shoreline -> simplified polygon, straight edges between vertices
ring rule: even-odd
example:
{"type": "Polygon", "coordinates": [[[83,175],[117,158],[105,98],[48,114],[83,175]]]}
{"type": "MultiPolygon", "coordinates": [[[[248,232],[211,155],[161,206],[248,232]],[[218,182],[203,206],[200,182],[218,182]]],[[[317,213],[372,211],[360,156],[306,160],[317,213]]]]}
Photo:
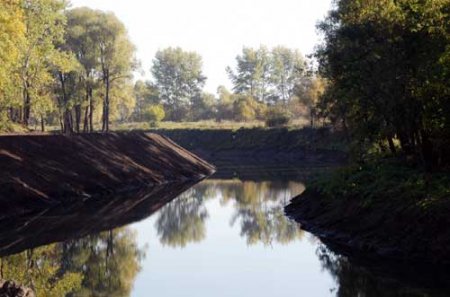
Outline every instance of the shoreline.
{"type": "MultiPolygon", "coordinates": [[[[338,172],[337,174],[345,177],[326,190],[323,185],[326,181],[312,183],[302,194],[292,199],[291,203],[285,207],[285,214],[299,223],[303,229],[315,235],[328,244],[335,246],[349,256],[361,257],[406,263],[450,265],[450,232],[446,230],[450,220],[447,215],[450,208],[450,200],[445,191],[442,198],[437,195],[437,190],[433,191],[433,183],[425,189],[426,197],[414,186],[404,188],[402,183],[413,183],[415,177],[412,172],[401,176],[395,172],[385,178],[392,184],[387,184],[384,189],[379,183],[374,185],[369,177],[376,178],[376,174],[367,169],[362,169],[360,175],[338,172]],[[352,184],[358,184],[357,189],[352,192],[351,188],[352,184]],[[352,178],[345,183],[345,178],[352,178]]],[[[329,181],[336,179],[336,175],[327,177],[329,181]]],[[[436,178],[438,183],[445,179],[436,178]]]]}

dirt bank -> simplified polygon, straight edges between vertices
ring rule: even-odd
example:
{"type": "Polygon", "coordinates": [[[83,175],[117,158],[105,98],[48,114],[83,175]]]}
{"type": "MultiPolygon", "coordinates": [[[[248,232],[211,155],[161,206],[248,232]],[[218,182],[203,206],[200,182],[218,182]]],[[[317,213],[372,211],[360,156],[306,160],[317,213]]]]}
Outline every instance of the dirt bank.
{"type": "Polygon", "coordinates": [[[325,129],[293,129],[281,128],[275,129],[254,128],[250,129],[228,130],[177,129],[169,130],[156,129],[152,132],[166,136],[185,148],[197,154],[206,160],[215,164],[221,169],[231,164],[247,165],[268,167],[273,166],[302,166],[320,164],[324,166],[343,163],[347,160],[346,145],[342,134],[332,132],[325,129]]]}
{"type": "Polygon", "coordinates": [[[448,229],[450,222],[449,214],[450,210],[449,182],[448,175],[443,173],[430,176],[417,171],[396,166],[388,166],[377,168],[372,166],[368,168],[337,172],[331,179],[327,179],[308,185],[305,192],[292,200],[291,204],[286,207],[286,214],[300,223],[302,228],[315,234],[328,244],[333,245],[345,254],[361,257],[372,257],[391,261],[440,264],[450,265],[450,233],[448,229]]]}
{"type": "Polygon", "coordinates": [[[80,135],[67,137],[59,135],[15,136],[0,136],[0,143],[0,206],[1,212],[0,217],[37,208],[47,207],[51,205],[82,200],[94,196],[144,185],[157,185],[174,181],[195,180],[211,174],[214,170],[213,166],[194,155],[163,136],[149,133],[138,133],[134,133],[80,135]]]}

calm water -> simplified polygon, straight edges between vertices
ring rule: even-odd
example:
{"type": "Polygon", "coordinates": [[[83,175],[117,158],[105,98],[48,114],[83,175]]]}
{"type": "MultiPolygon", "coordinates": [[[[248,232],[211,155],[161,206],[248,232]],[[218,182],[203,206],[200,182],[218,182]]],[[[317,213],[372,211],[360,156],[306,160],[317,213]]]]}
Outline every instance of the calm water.
{"type": "MultiPolygon", "coordinates": [[[[73,220],[49,230],[43,222],[36,224],[57,237],[48,237],[49,242],[65,237],[64,242],[32,248],[29,238],[33,232],[17,232],[26,235],[10,240],[8,244],[3,241],[2,251],[6,253],[20,247],[29,247],[25,252],[1,258],[0,271],[3,279],[13,279],[33,287],[40,296],[260,296],[448,296],[448,290],[436,287],[435,283],[419,283],[407,275],[391,274],[388,269],[369,268],[349,262],[347,258],[332,253],[315,237],[301,230],[297,224],[284,216],[283,208],[290,199],[304,191],[304,185],[296,176],[279,181],[264,177],[264,181],[244,181],[237,179],[208,179],[189,189],[167,204],[163,198],[156,204],[143,204],[144,199],[134,200],[119,209],[127,208],[133,211],[134,221],[148,215],[135,209],[151,209],[152,215],[137,223],[77,239],[69,237],[82,235],[73,220]]],[[[113,203],[109,210],[100,209],[100,214],[85,215],[81,210],[76,218],[85,232],[92,233],[88,226],[93,226],[98,222],[109,221],[98,228],[120,224],[122,215],[117,212],[118,207],[113,203]]],[[[64,220],[67,215],[39,214],[27,220],[27,226],[38,220],[64,220]]],[[[45,234],[41,234],[31,241],[35,246],[37,237],[41,238],[45,234]]]]}

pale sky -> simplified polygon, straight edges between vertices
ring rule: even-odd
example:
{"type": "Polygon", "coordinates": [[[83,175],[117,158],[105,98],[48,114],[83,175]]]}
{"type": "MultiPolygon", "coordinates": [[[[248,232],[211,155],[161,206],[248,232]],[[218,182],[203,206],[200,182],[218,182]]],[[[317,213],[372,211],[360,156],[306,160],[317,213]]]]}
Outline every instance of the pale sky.
{"type": "Polygon", "coordinates": [[[235,56],[239,54],[244,46],[257,47],[264,45],[271,47],[281,45],[300,50],[304,55],[311,54],[319,39],[315,26],[318,20],[323,18],[331,6],[331,0],[155,0],[151,1],[137,0],[71,0],[73,7],[86,6],[91,8],[114,12],[127,28],[130,38],[137,48],[137,56],[142,64],[146,79],[151,79],[150,68],[156,51],[170,46],[174,47],[179,46],[185,50],[196,51],[202,56],[204,74],[208,77],[205,90],[214,93],[219,85],[231,86],[225,70],[226,66],[235,66],[235,56]]]}

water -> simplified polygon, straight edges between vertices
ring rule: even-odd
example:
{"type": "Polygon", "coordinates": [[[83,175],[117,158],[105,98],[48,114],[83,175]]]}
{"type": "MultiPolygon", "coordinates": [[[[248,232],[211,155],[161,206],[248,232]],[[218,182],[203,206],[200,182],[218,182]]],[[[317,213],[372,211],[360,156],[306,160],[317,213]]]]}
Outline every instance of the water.
{"type": "MultiPolygon", "coordinates": [[[[0,254],[4,255],[0,262],[0,278],[11,279],[34,288],[38,296],[283,296],[446,296],[449,291],[440,283],[441,273],[430,282],[422,276],[419,282],[408,274],[394,273],[391,266],[373,267],[353,261],[332,252],[314,236],[301,230],[297,224],[284,216],[283,208],[289,200],[305,190],[299,174],[281,179],[264,175],[263,179],[241,180],[234,178],[208,179],[187,190],[191,185],[187,184],[137,192],[129,195],[124,194],[116,199],[94,201],[89,205],[78,206],[71,210],[63,209],[41,212],[25,218],[19,222],[2,220],[0,230],[0,254]]],[[[424,271],[411,269],[412,274],[419,275],[424,271]]]]}

